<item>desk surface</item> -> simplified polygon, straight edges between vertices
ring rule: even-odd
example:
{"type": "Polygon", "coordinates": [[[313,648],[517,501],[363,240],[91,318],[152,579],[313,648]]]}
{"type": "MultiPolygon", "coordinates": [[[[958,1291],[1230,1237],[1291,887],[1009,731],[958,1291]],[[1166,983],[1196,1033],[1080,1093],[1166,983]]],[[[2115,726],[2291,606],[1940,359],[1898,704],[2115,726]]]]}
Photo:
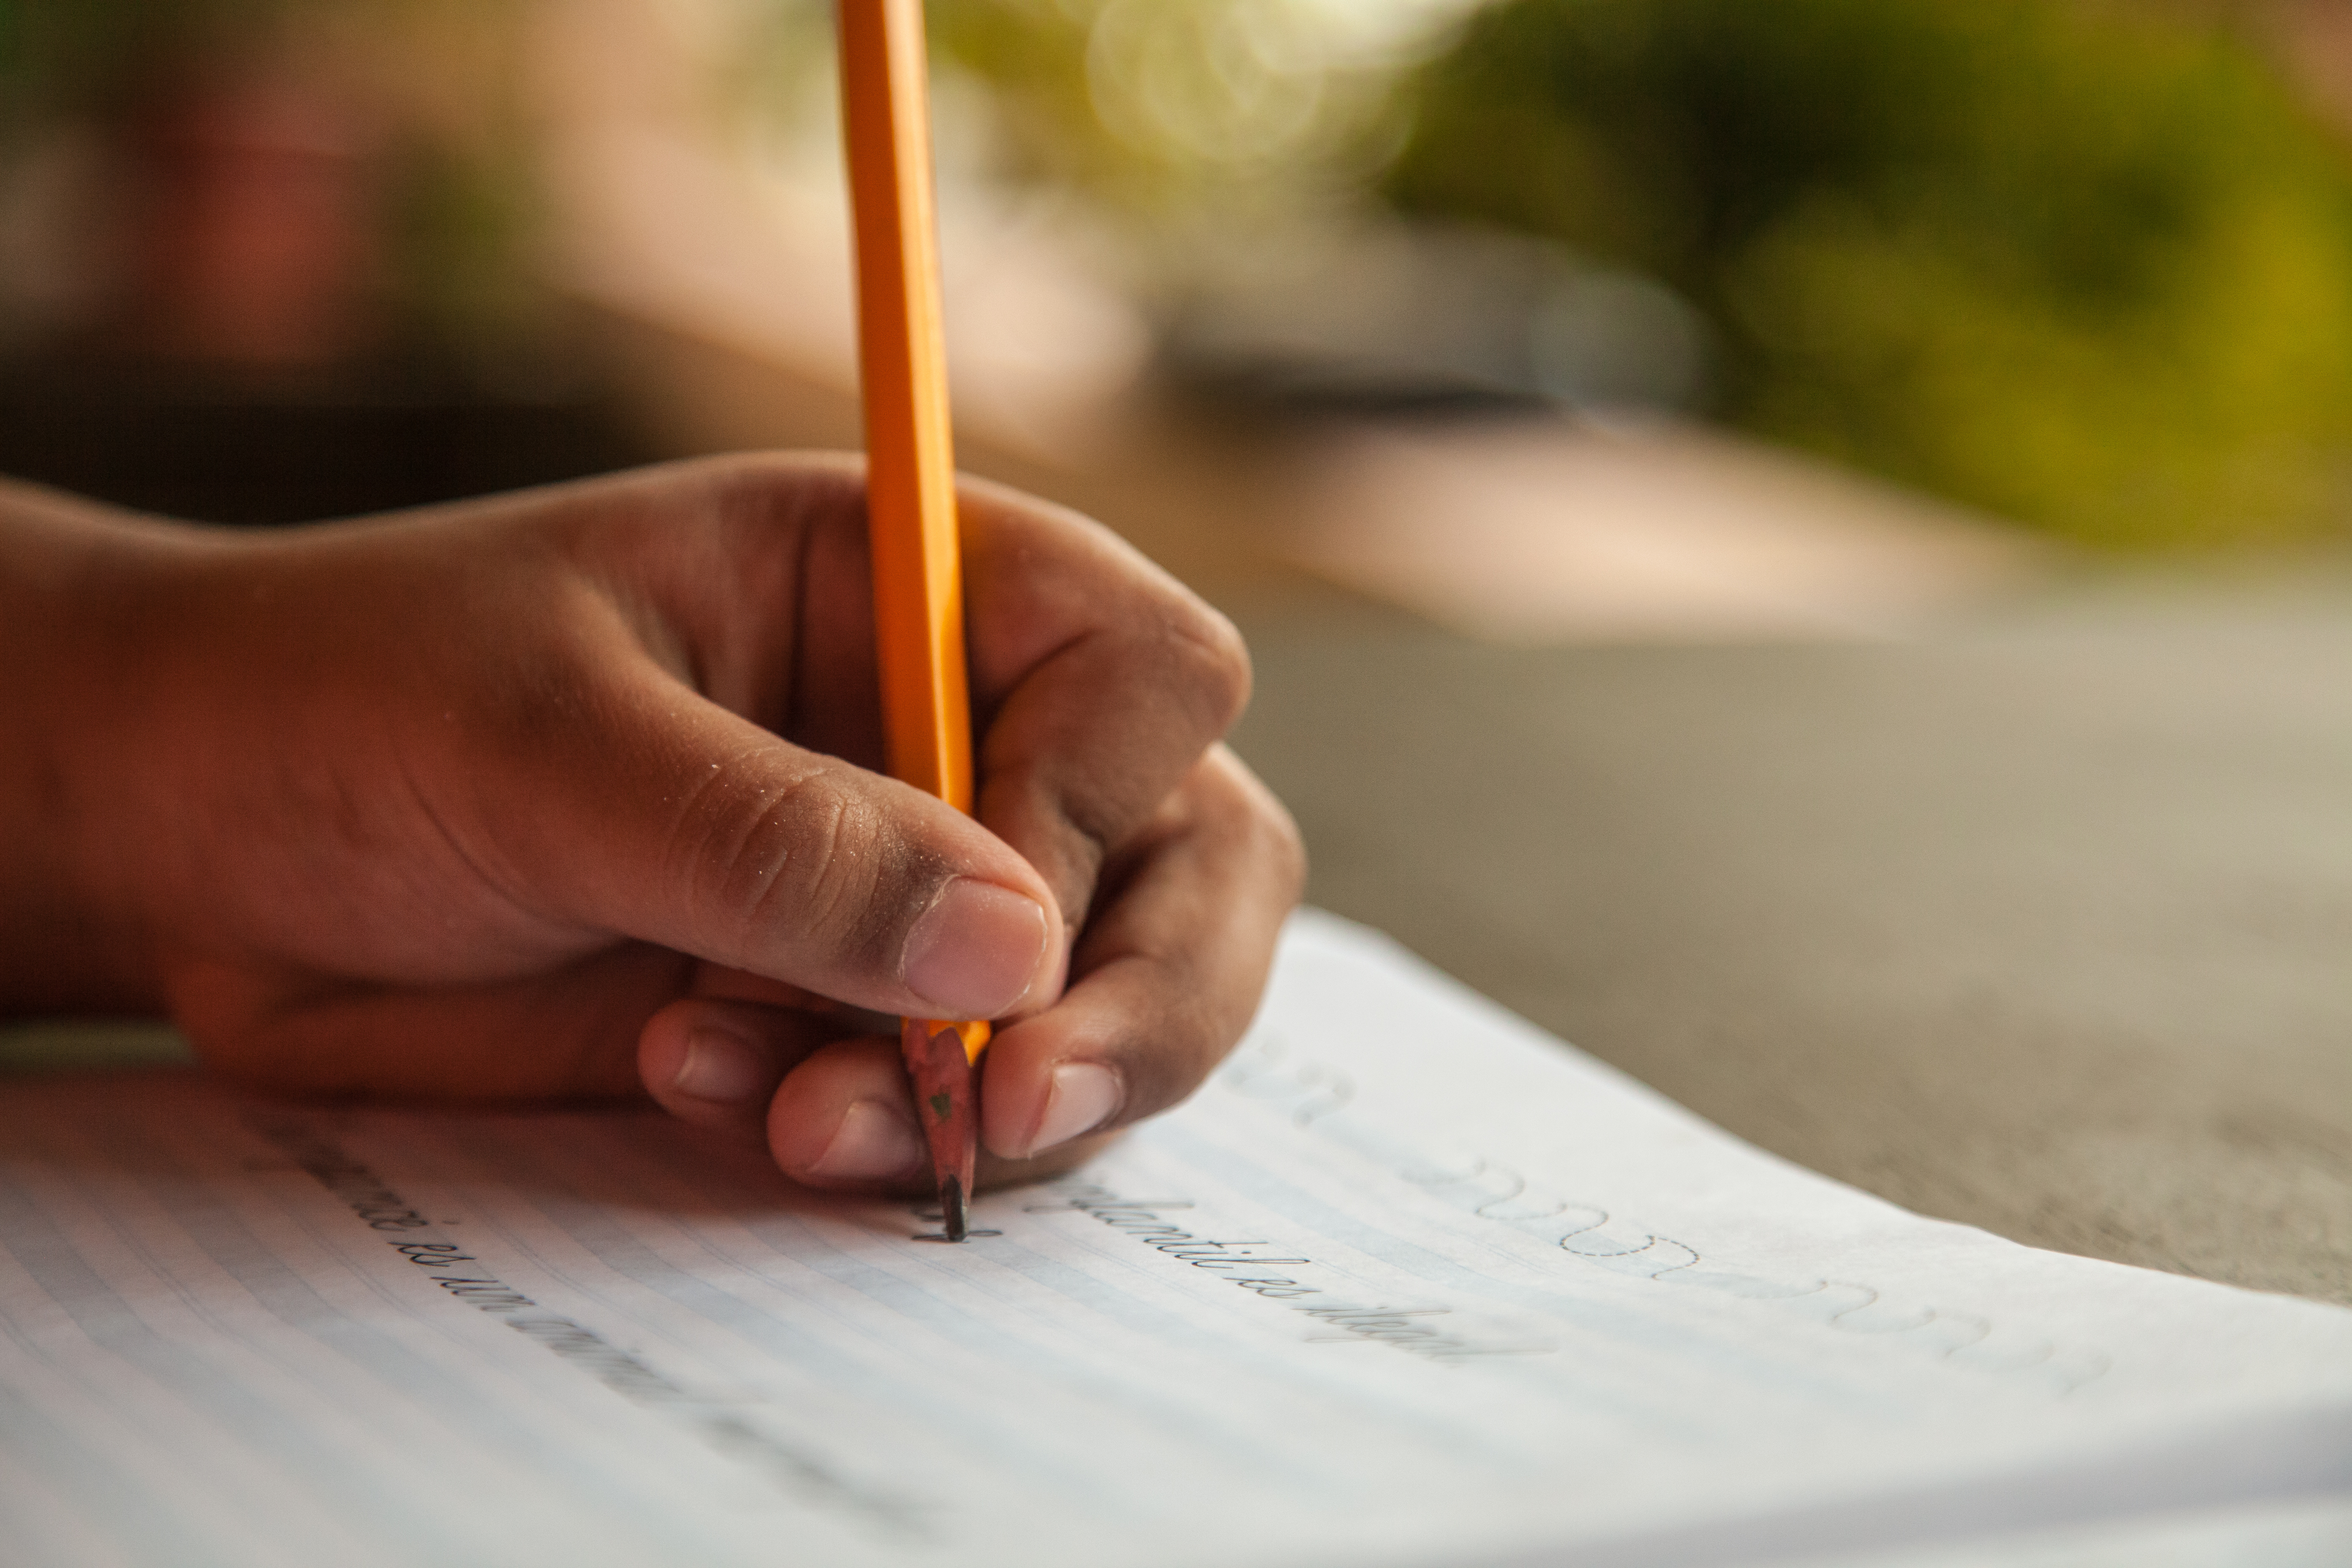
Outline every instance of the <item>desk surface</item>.
{"type": "Polygon", "coordinates": [[[1466,643],[1400,617],[1345,607],[1256,620],[1260,692],[1239,744],[1298,815],[1314,856],[1313,900],[1388,931],[1459,977],[1763,1147],[1913,1207],[2043,1247],[2352,1302],[2352,592],[2326,588],[2061,597],[1965,631],[1910,643],[1508,651],[1466,643]]]}

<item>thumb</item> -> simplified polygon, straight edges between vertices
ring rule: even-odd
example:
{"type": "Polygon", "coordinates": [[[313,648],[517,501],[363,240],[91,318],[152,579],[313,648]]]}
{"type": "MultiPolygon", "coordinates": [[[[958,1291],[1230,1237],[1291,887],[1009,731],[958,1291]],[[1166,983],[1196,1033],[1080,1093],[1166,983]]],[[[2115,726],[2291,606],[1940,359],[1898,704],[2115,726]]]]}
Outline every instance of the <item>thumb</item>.
{"type": "Polygon", "coordinates": [[[502,743],[511,763],[470,815],[488,850],[473,856],[514,900],[543,916],[658,944],[877,1011],[947,1019],[993,1018],[1048,1003],[1060,983],[1065,932],[1049,888],[1024,858],[972,819],[917,789],[784,741],[652,670],[571,710],[576,717],[502,743]]]}

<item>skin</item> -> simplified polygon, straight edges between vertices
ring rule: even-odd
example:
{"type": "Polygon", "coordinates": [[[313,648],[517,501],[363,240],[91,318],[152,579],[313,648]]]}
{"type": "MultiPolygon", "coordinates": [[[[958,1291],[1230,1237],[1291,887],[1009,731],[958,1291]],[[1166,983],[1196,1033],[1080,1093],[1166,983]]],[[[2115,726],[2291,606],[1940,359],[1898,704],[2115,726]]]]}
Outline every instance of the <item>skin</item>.
{"type": "Polygon", "coordinates": [[[1237,1040],[1255,1007],[1304,865],[1288,816],[1219,741],[1247,699],[1248,659],[1230,624],[1101,528],[1069,512],[983,484],[965,487],[968,628],[981,781],[976,821],[882,775],[860,468],[849,459],[767,455],[709,460],[393,516],[267,534],[197,529],[0,483],[0,1013],[167,1012],[218,1072],[284,1092],[498,1102],[646,1096],[712,1135],[762,1142],[796,1180],[854,1191],[914,1190],[926,1177],[891,1016],[937,1015],[942,984],[1004,1018],[982,1064],[983,1182],[1027,1179],[1076,1163],[1109,1132],[1183,1100],[1237,1040]]]}

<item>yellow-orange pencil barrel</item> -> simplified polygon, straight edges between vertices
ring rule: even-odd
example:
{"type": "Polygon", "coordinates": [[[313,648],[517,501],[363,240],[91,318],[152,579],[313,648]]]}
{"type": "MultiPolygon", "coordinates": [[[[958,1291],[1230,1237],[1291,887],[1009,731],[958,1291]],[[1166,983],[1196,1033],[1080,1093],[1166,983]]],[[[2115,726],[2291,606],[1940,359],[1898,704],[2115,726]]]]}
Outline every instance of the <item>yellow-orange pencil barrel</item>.
{"type": "Polygon", "coordinates": [[[972,790],[954,478],[931,174],[922,16],[919,0],[840,0],[840,39],[850,179],[856,222],[859,323],[878,647],[890,768],[894,774],[969,812],[972,790]]]}
{"type": "MultiPolygon", "coordinates": [[[[893,775],[969,812],[974,805],[969,700],[964,649],[961,562],[933,194],[923,19],[919,0],[838,0],[838,28],[850,185],[855,218],[861,373],[868,464],[868,508],[878,663],[888,764],[893,775]]],[[[986,1023],[906,1019],[901,1039],[940,1185],[946,1235],[962,1240],[976,1153],[973,1066],[989,1037],[986,1023]],[[952,1028],[963,1049],[938,1049],[937,1036],[952,1028]]]]}

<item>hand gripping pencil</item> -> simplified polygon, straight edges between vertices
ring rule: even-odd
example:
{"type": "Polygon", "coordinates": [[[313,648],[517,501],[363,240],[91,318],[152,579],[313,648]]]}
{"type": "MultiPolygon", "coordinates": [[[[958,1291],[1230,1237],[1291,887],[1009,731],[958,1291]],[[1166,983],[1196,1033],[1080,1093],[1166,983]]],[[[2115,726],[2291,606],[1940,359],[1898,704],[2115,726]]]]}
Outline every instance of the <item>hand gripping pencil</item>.
{"type": "MultiPolygon", "coordinates": [[[[894,775],[970,813],[973,786],[954,472],[944,353],[920,0],[838,0],[839,42],[850,184],[855,217],[861,369],[868,465],[868,503],[877,654],[889,767],[894,775]]],[[[987,1022],[903,1018],[902,1045],[939,1188],[947,1239],[964,1240],[977,1145],[976,1064],[991,1033],[987,1022]]]]}

